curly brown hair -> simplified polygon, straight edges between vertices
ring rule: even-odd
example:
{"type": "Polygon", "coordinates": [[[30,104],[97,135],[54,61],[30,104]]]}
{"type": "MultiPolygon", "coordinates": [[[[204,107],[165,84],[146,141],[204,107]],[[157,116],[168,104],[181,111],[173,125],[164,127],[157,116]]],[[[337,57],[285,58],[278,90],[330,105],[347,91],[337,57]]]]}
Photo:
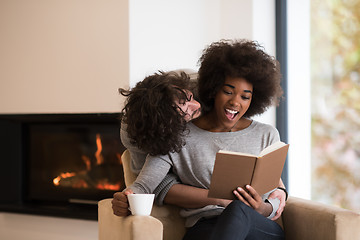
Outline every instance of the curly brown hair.
{"type": "Polygon", "coordinates": [[[135,87],[130,90],[119,89],[120,94],[127,97],[122,113],[122,121],[127,124],[127,132],[131,143],[151,155],[163,155],[172,152],[180,151],[185,143],[183,139],[186,129],[186,122],[183,114],[173,100],[178,99],[180,103],[188,100],[185,90],[193,91],[194,85],[190,80],[189,76],[184,72],[169,72],[165,73],[160,71],[159,72],[149,76],[142,81],[137,83],[135,87]]]}
{"type": "Polygon", "coordinates": [[[200,66],[199,70],[198,85],[199,97],[201,102],[203,115],[207,113],[213,109],[215,96],[218,91],[222,88],[227,77],[236,78],[243,78],[253,85],[253,94],[251,104],[244,117],[250,117],[264,112],[272,104],[278,104],[283,92],[280,84],[281,78],[279,62],[273,57],[267,54],[262,47],[256,41],[243,40],[222,40],[218,42],[214,42],[205,49],[199,61],[200,66]]]}

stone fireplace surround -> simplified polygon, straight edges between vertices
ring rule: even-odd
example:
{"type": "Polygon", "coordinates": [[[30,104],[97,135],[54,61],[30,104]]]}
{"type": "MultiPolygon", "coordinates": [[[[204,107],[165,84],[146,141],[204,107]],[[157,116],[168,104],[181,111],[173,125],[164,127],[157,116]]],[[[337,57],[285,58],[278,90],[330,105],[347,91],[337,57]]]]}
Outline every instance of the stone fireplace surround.
{"type": "MultiPolygon", "coordinates": [[[[93,200],[91,205],[77,202],[52,201],[31,200],[28,196],[28,188],[26,182],[29,180],[27,171],[28,167],[26,152],[27,148],[25,139],[27,139],[27,129],[31,123],[86,123],[90,123],[94,124],[98,123],[113,126],[115,130],[115,134],[119,134],[119,113],[102,113],[98,114],[32,114],[0,115],[0,151],[1,157],[0,180],[3,186],[2,194],[0,196],[0,212],[21,213],[49,216],[72,218],[91,220],[97,220],[97,206],[93,200]]],[[[101,198],[111,197],[114,191],[105,191],[101,194],[101,198]]],[[[121,153],[124,149],[122,144],[118,152],[121,153]]]]}

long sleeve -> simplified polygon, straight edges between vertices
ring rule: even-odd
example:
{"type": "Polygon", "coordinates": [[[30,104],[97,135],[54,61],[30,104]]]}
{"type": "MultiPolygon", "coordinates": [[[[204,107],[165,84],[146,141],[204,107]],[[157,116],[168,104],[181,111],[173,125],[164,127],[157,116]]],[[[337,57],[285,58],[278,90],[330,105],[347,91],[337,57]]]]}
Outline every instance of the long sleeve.
{"type": "Polygon", "coordinates": [[[170,173],[167,174],[163,180],[154,191],[155,197],[155,203],[160,206],[163,205],[165,196],[166,196],[170,188],[175,184],[181,184],[176,174],[170,172],[170,173]]]}
{"type": "Polygon", "coordinates": [[[163,156],[153,157],[149,156],[147,157],[144,165],[142,169],[134,183],[129,187],[136,193],[153,193],[154,191],[164,179],[168,172],[171,167],[170,163],[163,158],[168,157],[165,155],[163,156]]]}
{"type": "MultiPolygon", "coordinates": [[[[146,158],[148,154],[140,149],[136,146],[131,143],[126,130],[128,126],[124,123],[122,123],[120,132],[121,140],[124,146],[129,150],[131,158],[131,171],[138,175],[143,167],[146,158]]],[[[165,197],[170,188],[175,184],[179,184],[180,182],[175,174],[169,172],[164,178],[162,182],[158,185],[154,191],[155,197],[155,204],[162,205],[165,197]]]]}
{"type": "Polygon", "coordinates": [[[130,162],[131,171],[135,173],[135,174],[139,174],[145,162],[146,157],[148,154],[144,151],[138,148],[136,145],[132,144],[130,139],[127,133],[127,126],[126,124],[122,122],[121,124],[120,135],[121,141],[124,146],[129,150],[131,158],[131,164],[130,162]]]}

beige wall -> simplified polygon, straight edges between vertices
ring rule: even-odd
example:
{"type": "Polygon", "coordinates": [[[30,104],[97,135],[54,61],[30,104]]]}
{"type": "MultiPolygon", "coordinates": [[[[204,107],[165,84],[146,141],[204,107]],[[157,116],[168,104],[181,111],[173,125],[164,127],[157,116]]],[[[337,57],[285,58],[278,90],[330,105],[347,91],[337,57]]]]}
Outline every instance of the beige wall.
{"type": "Polygon", "coordinates": [[[92,112],[115,112],[120,110],[120,100],[117,90],[120,85],[126,87],[129,81],[129,43],[128,0],[73,0],[69,1],[57,0],[0,0],[0,113],[45,113],[92,112]]]}

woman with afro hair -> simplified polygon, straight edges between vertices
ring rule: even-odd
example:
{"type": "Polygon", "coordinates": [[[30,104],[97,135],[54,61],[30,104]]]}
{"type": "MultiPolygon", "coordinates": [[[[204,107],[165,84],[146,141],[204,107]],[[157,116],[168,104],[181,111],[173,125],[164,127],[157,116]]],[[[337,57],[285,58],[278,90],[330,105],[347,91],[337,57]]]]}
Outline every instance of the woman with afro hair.
{"type": "MultiPolygon", "coordinates": [[[[280,140],[278,131],[273,126],[255,121],[251,117],[263,113],[269,106],[278,104],[282,95],[280,83],[281,78],[279,64],[273,57],[269,56],[257,42],[245,40],[224,40],[213,43],[204,50],[199,62],[198,93],[202,108],[202,115],[187,124],[186,144],[177,152],[169,152],[168,154],[149,157],[135,182],[127,188],[136,193],[152,193],[164,178],[170,169],[177,175],[182,183],[197,188],[209,189],[216,153],[221,150],[245,152],[256,155],[268,146],[280,140]]],[[[274,220],[280,217],[285,205],[286,191],[280,178],[278,187],[261,196],[250,186],[236,188],[233,192],[235,200],[218,205],[209,205],[202,207],[188,207],[181,210],[181,215],[186,218],[186,225],[188,229],[183,239],[187,240],[198,239],[220,239],[224,240],[233,239],[284,239],[284,234],[281,228],[274,220]]]]}

